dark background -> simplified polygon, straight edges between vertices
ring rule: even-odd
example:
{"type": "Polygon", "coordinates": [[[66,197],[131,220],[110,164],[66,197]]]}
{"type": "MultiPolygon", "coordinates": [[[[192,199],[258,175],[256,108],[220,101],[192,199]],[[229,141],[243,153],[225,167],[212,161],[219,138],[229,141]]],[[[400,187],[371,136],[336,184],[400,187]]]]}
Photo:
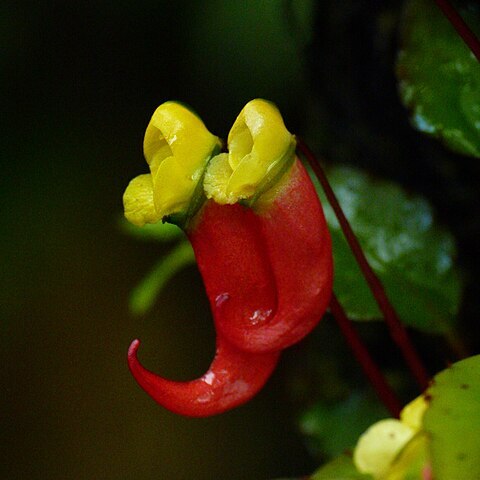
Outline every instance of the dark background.
{"type": "MultiPolygon", "coordinates": [[[[460,246],[460,262],[466,266],[467,300],[462,319],[467,327],[474,328],[478,294],[472,260],[478,252],[478,169],[475,161],[448,155],[439,144],[412,131],[395,91],[394,66],[400,2],[245,1],[241,2],[140,0],[109,2],[5,2],[0,7],[2,171],[0,178],[1,317],[2,449],[5,456],[0,462],[0,477],[11,479],[263,479],[311,472],[315,467],[296,432],[284,385],[285,362],[254,402],[219,417],[199,420],[184,419],[159,408],[136,384],[127,370],[125,352],[132,338],[143,338],[142,358],[147,366],[164,375],[186,380],[204,372],[213,353],[213,329],[199,275],[193,268],[179,274],[162,294],[153,312],[142,319],[130,316],[127,305],[129,292],[162,254],[163,247],[130,239],[118,230],[122,194],[129,180],[147,169],[141,153],[144,130],[154,109],[166,99],[179,99],[195,108],[211,131],[224,138],[244,103],[259,96],[277,102],[291,131],[301,134],[331,161],[353,163],[394,180],[431,198],[442,221],[454,231],[460,246]]],[[[295,361],[292,352],[284,362],[295,361]]]]}

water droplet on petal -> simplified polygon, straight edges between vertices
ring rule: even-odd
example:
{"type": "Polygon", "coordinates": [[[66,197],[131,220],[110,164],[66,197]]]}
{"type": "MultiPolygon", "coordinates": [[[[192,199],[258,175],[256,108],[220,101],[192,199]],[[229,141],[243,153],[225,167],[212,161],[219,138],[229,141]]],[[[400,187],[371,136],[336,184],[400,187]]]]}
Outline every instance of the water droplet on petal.
{"type": "Polygon", "coordinates": [[[255,325],[263,322],[269,318],[272,313],[272,312],[271,308],[267,310],[255,310],[251,317],[250,318],[252,325],[255,325]]]}
{"type": "Polygon", "coordinates": [[[229,300],[230,296],[228,293],[221,293],[223,294],[219,294],[215,299],[215,306],[218,307],[219,307],[228,300],[229,300]]]}

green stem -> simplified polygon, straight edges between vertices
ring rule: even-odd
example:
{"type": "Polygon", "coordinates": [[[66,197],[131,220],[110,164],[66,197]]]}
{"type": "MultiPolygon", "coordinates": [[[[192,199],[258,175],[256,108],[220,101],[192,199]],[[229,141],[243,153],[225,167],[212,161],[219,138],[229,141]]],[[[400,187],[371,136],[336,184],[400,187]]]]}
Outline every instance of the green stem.
{"type": "Polygon", "coordinates": [[[133,314],[138,315],[145,314],[153,305],[159,293],[167,282],[180,270],[184,267],[195,262],[195,257],[189,241],[183,240],[165,257],[161,259],[147,275],[133,290],[130,297],[129,306],[133,314]]]}

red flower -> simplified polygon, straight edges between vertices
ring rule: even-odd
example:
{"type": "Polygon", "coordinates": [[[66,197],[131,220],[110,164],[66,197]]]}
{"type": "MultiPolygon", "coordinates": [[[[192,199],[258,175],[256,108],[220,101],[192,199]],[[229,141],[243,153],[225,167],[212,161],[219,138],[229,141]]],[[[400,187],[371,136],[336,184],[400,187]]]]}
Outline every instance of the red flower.
{"type": "MultiPolygon", "coordinates": [[[[331,296],[333,276],[331,242],[321,206],[310,178],[295,154],[295,139],[285,128],[278,110],[271,103],[254,99],[242,111],[231,130],[228,141],[229,153],[215,155],[216,144],[196,116],[193,137],[205,139],[204,155],[190,163],[194,168],[186,173],[197,181],[194,186],[181,181],[182,196],[175,211],[175,196],[155,192],[155,180],[139,196],[137,184],[130,186],[124,198],[126,212],[134,212],[137,223],[165,218],[181,225],[191,241],[211,306],[217,333],[216,355],[207,373],[200,378],[189,382],[176,382],[164,379],[143,368],[137,359],[138,339],[129,348],[128,362],[132,373],[143,389],[159,403],[174,412],[190,416],[206,416],[220,413],[246,402],[255,395],[268,379],[276,364],[281,350],[299,341],[314,328],[326,310],[331,296]],[[154,199],[162,196],[168,199],[169,211],[158,211],[154,199]],[[185,202],[185,188],[192,193],[185,202]],[[152,199],[150,203],[145,207],[145,198],[152,199]],[[140,196],[141,202],[133,203],[140,196]]],[[[156,118],[154,127],[158,129],[154,142],[163,148],[170,146],[170,153],[177,148],[178,134],[173,138],[156,118]]],[[[186,130],[193,128],[186,109],[180,111],[178,126],[183,118],[186,130]]],[[[181,173],[184,167],[176,165],[174,155],[164,156],[181,173]]],[[[157,156],[156,169],[165,170],[157,156]]],[[[153,148],[149,144],[144,151],[151,153],[153,148]]],[[[184,142],[188,142],[188,135],[184,135],[184,142]]]]}

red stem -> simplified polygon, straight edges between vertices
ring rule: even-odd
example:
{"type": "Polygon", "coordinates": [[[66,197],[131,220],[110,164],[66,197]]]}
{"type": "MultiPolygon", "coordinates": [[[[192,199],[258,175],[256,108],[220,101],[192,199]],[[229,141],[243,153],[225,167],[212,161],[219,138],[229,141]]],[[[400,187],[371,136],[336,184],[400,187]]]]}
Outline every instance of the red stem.
{"type": "Polygon", "coordinates": [[[460,15],[450,3],[448,0],[435,0],[438,7],[439,7],[468,47],[478,60],[480,62],[480,41],[474,33],[469,27],[460,15]]]}
{"type": "Polygon", "coordinates": [[[390,331],[390,335],[401,351],[406,363],[423,392],[427,388],[429,381],[429,377],[425,368],[395,310],[389,300],[386,294],[382,284],[370,266],[360,245],[336,197],[320,164],[312,152],[301,139],[297,138],[297,145],[298,149],[305,157],[319,180],[329,202],[333,209],[341,227],[344,235],[356,260],[384,317],[384,319],[390,331]]]}
{"type": "Polygon", "coordinates": [[[338,300],[334,293],[331,298],[330,306],[330,310],[350,347],[380,399],[394,417],[399,417],[401,409],[401,404],[396,395],[386,381],[382,373],[366,348],[338,300]]]}

